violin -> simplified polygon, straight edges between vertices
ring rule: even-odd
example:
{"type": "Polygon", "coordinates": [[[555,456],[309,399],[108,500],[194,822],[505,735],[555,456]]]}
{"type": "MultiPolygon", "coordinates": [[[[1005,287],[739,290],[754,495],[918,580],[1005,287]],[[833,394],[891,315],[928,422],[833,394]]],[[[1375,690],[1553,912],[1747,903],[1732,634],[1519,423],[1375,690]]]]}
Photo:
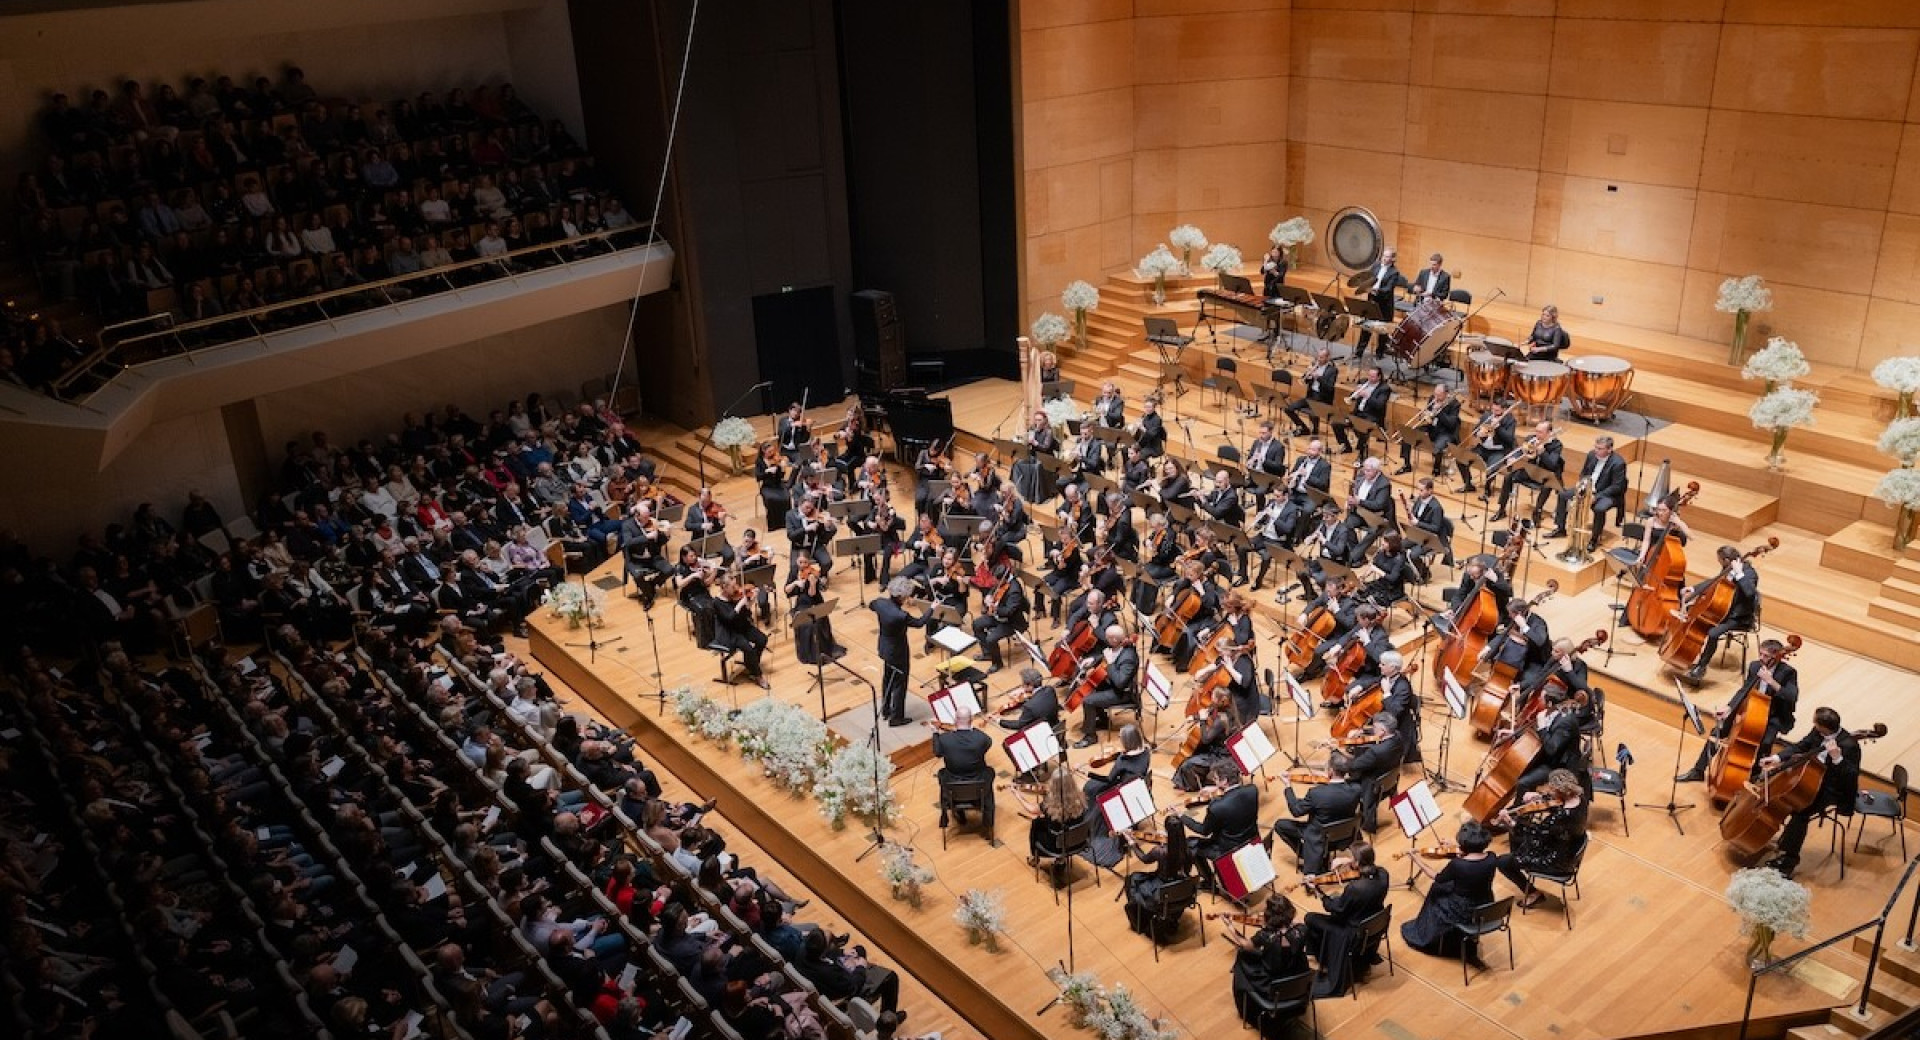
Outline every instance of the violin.
{"type": "Polygon", "coordinates": [[[1214,920],[1236,925],[1258,927],[1264,926],[1264,913],[1259,914],[1248,912],[1210,912],[1205,915],[1207,919],[1214,920]]]}
{"type": "Polygon", "coordinates": [[[1099,769],[1108,767],[1124,754],[1124,749],[1107,749],[1087,762],[1087,769],[1099,769]]]}
{"type": "Polygon", "coordinates": [[[1394,853],[1393,859],[1403,859],[1415,854],[1424,859],[1449,859],[1458,858],[1465,853],[1458,844],[1452,841],[1443,841],[1436,845],[1412,848],[1394,853]]]}
{"type": "Polygon", "coordinates": [[[1269,786],[1277,779],[1290,785],[1297,784],[1304,786],[1339,782],[1331,773],[1323,773],[1310,767],[1301,766],[1291,768],[1280,774],[1266,774],[1265,781],[1269,786]]]}
{"type": "Polygon", "coordinates": [[[1320,874],[1305,875],[1298,881],[1287,886],[1283,891],[1290,892],[1303,887],[1314,890],[1363,879],[1368,875],[1355,865],[1331,870],[1320,874]]]}

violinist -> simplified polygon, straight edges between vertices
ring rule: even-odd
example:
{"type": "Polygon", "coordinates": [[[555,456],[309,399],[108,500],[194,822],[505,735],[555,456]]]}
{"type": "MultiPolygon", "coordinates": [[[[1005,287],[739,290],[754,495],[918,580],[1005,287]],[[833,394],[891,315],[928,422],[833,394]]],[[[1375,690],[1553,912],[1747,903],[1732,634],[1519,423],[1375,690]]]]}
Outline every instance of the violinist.
{"type": "MultiPolygon", "coordinates": [[[[745,581],[751,576],[750,572],[762,567],[770,567],[773,563],[773,550],[762,542],[757,531],[752,528],[745,528],[742,533],[742,540],[736,554],[736,569],[745,581]]],[[[771,604],[770,583],[749,582],[753,590],[757,617],[762,625],[771,623],[771,604]]]]}
{"type": "Polygon", "coordinates": [[[1362,789],[1350,781],[1343,761],[1335,761],[1329,765],[1332,782],[1311,785],[1304,796],[1298,794],[1290,783],[1284,792],[1290,818],[1280,818],[1272,825],[1273,836],[1292,849],[1299,858],[1299,868],[1303,875],[1319,874],[1327,869],[1329,853],[1325,839],[1325,829],[1352,819],[1360,812],[1362,789]]]}
{"type": "Polygon", "coordinates": [[[1335,763],[1361,792],[1360,805],[1361,829],[1369,833],[1375,829],[1378,803],[1397,789],[1397,778],[1402,762],[1406,759],[1405,735],[1400,732],[1395,716],[1383,710],[1371,719],[1366,731],[1373,739],[1372,743],[1359,746],[1350,751],[1337,749],[1330,754],[1330,769],[1335,763]]]}
{"type": "Polygon", "coordinates": [[[1289,1007],[1284,1015],[1271,1001],[1274,983],[1309,970],[1307,938],[1302,928],[1295,924],[1296,908],[1284,895],[1269,895],[1264,905],[1261,928],[1250,937],[1243,938],[1233,929],[1225,934],[1236,950],[1232,971],[1232,993],[1236,1010],[1242,1021],[1263,1036],[1280,1035],[1273,1030],[1291,1028],[1293,1019],[1304,1013],[1307,1001],[1289,1007]]]}
{"type": "Polygon", "coordinates": [[[1341,453],[1353,450],[1348,443],[1349,433],[1356,433],[1358,440],[1358,455],[1367,456],[1372,431],[1384,426],[1391,397],[1391,388],[1378,365],[1367,368],[1366,377],[1347,397],[1350,408],[1349,418],[1333,422],[1333,433],[1341,453]],[[1362,426],[1349,421],[1355,416],[1369,425],[1362,426]]]}
{"type": "MultiPolygon", "coordinates": [[[[1201,714],[1190,720],[1188,724],[1199,728],[1198,741],[1175,771],[1172,782],[1175,789],[1186,792],[1195,792],[1205,787],[1214,767],[1221,762],[1234,763],[1226,742],[1241,729],[1234,716],[1233,699],[1228,690],[1223,687],[1214,689],[1210,703],[1201,714]]],[[[1218,662],[1208,670],[1224,666],[1218,662]]]]}
{"type": "MultiPolygon", "coordinates": [[[[1481,461],[1483,473],[1490,470],[1516,448],[1516,422],[1514,416],[1509,414],[1507,401],[1495,398],[1468,438],[1472,452],[1481,461]]],[[[1455,463],[1463,484],[1455,492],[1464,494],[1476,491],[1469,459],[1458,458],[1455,463]]],[[[1491,496],[1492,489],[1488,488],[1482,496],[1483,500],[1491,496]]]]}
{"type": "Polygon", "coordinates": [[[1100,393],[1094,403],[1093,415],[1096,421],[1105,428],[1118,430],[1125,426],[1124,412],[1125,408],[1124,397],[1115,382],[1110,380],[1103,382],[1100,393]]]}
{"type": "Polygon", "coordinates": [[[791,402],[786,414],[778,420],[776,434],[780,449],[792,464],[799,465],[808,453],[808,447],[812,441],[811,420],[805,416],[801,402],[791,402]]]}
{"type": "MultiPolygon", "coordinates": [[[[1445,384],[1436,383],[1421,413],[1427,421],[1414,428],[1427,437],[1432,455],[1432,476],[1440,476],[1442,462],[1449,448],[1458,443],[1459,435],[1461,402],[1445,384]]],[[[1402,466],[1396,471],[1396,475],[1410,474],[1412,470],[1411,461],[1414,444],[1410,438],[1401,443],[1402,466]]]]}
{"type": "MultiPolygon", "coordinates": [[[[1597,547],[1604,530],[1607,516],[1624,506],[1628,489],[1627,468],[1625,460],[1615,452],[1613,438],[1602,436],[1596,439],[1594,448],[1587,455],[1580,472],[1580,481],[1591,489],[1591,526],[1586,547],[1590,553],[1597,547]]],[[[1547,534],[1548,539],[1564,537],[1568,510],[1579,486],[1560,492],[1555,519],[1555,529],[1547,534]]]]}
{"type": "Polygon", "coordinates": [[[1498,508],[1493,518],[1497,522],[1507,518],[1510,499],[1516,483],[1534,489],[1536,493],[1534,506],[1529,514],[1536,524],[1542,518],[1550,490],[1545,484],[1527,472],[1523,461],[1529,461],[1532,466],[1556,478],[1563,478],[1565,470],[1564,447],[1551,422],[1543,421],[1536,424],[1527,442],[1516,449],[1523,457],[1507,464],[1498,497],[1498,508]]]}
{"type": "Polygon", "coordinates": [[[870,498],[878,494],[886,494],[889,490],[889,481],[879,456],[869,454],[860,465],[853,479],[855,490],[860,496],[870,498]]]}
{"type": "Polygon", "coordinates": [[[1680,608],[1685,611],[1694,598],[1707,594],[1720,581],[1728,582],[1732,588],[1731,603],[1723,619],[1707,631],[1701,655],[1684,677],[1691,682],[1697,683],[1703,680],[1709,663],[1713,660],[1721,639],[1731,632],[1752,630],[1756,626],[1759,600],[1759,577],[1757,571],[1745,560],[1737,547],[1723,544],[1716,552],[1721,568],[1719,575],[1680,591],[1680,608]]]}
{"type": "Polygon", "coordinates": [[[1302,373],[1301,380],[1305,387],[1305,394],[1299,399],[1288,403],[1284,409],[1295,430],[1295,435],[1317,437],[1320,432],[1319,418],[1311,403],[1316,402],[1329,407],[1333,405],[1338,383],[1338,372],[1327,346],[1316,347],[1313,364],[1302,373]]]}
{"type": "Polygon", "coordinates": [[[1128,641],[1124,629],[1117,624],[1108,627],[1104,634],[1105,646],[1101,652],[1107,667],[1105,680],[1081,701],[1083,715],[1080,739],[1073,745],[1078,749],[1096,744],[1098,731],[1106,725],[1108,710],[1115,707],[1129,707],[1138,710],[1141,695],[1136,682],[1139,669],[1138,650],[1128,641]]]}
{"type": "Polygon", "coordinates": [[[1024,499],[1035,502],[1042,502],[1052,497],[1052,475],[1044,469],[1038,457],[1041,453],[1050,456],[1060,447],[1047,415],[1044,411],[1036,410],[1031,416],[1021,441],[1028,450],[1026,454],[1014,462],[1012,468],[1013,482],[1024,499]]]}
{"type": "Polygon", "coordinates": [[[1489,639],[1479,659],[1507,665],[1515,673],[1517,686],[1532,687],[1537,683],[1549,665],[1552,649],[1551,635],[1544,619],[1535,614],[1530,603],[1525,598],[1512,598],[1507,605],[1507,624],[1489,639]]]}
{"type": "Polygon", "coordinates": [[[755,462],[755,477],[769,526],[784,526],[786,515],[792,503],[787,487],[788,477],[785,465],[774,440],[761,443],[755,462]]]}
{"type": "Polygon", "coordinates": [[[1156,495],[1163,504],[1180,506],[1191,509],[1195,506],[1193,486],[1182,464],[1174,458],[1168,457],[1161,460],[1158,467],[1158,477],[1154,484],[1156,495]]]}
{"type": "Polygon", "coordinates": [[[1005,667],[1001,641],[1018,633],[1024,632],[1027,626],[1028,601],[1013,562],[1001,564],[998,570],[998,584],[986,595],[981,614],[972,620],[972,630],[982,647],[989,663],[988,675],[1005,667]]]}
{"type": "Polygon", "coordinates": [[[1521,346],[1528,361],[1557,362],[1562,352],[1569,349],[1571,345],[1570,336],[1560,324],[1557,306],[1549,304],[1543,307],[1540,318],[1531,329],[1528,338],[1521,346]]]}
{"type": "MultiPolygon", "coordinates": [[[[821,617],[797,622],[793,625],[793,641],[797,659],[803,664],[812,665],[827,659],[838,659],[846,654],[846,648],[838,644],[834,637],[830,618],[821,617]]],[[[817,606],[825,601],[825,579],[817,563],[802,554],[795,554],[785,590],[793,613],[817,606]]]]}
{"type": "Polygon", "coordinates": [[[1015,486],[1008,483],[1002,486],[994,511],[985,515],[997,517],[996,553],[1003,553],[1017,560],[1024,559],[1021,545],[1024,541],[1030,520],[1030,515],[1015,486]]]}
{"type": "Polygon", "coordinates": [[[1797,868],[1801,850],[1811,820],[1829,807],[1845,810],[1855,805],[1858,797],[1861,750],[1859,739],[1842,727],[1840,714],[1830,707],[1820,707],[1814,712],[1812,729],[1803,737],[1784,748],[1781,753],[1769,755],[1759,763],[1766,770],[1776,769],[1786,757],[1814,759],[1825,765],[1819,789],[1810,804],[1789,816],[1777,842],[1777,855],[1765,865],[1790,879],[1797,868]]]}
{"type": "Polygon", "coordinates": [[[1004,481],[999,475],[993,457],[985,451],[974,455],[974,467],[966,479],[971,488],[969,504],[973,513],[980,516],[992,516],[1004,481]]]}
{"type": "Polygon", "coordinates": [[[1124,885],[1125,913],[1132,931],[1159,941],[1169,940],[1177,929],[1184,907],[1173,907],[1170,915],[1162,916],[1158,903],[1159,892],[1168,885],[1187,879],[1193,874],[1195,867],[1184,822],[1178,817],[1170,817],[1166,823],[1165,842],[1148,848],[1137,854],[1142,862],[1154,866],[1151,871],[1133,871],[1127,875],[1124,885]]]}
{"type": "Polygon", "coordinates": [[[966,612],[971,588],[968,568],[959,558],[958,551],[953,545],[942,548],[936,567],[926,575],[929,591],[935,603],[962,613],[966,612]]]}
{"type": "MultiPolygon", "coordinates": [[[[1441,562],[1450,567],[1455,564],[1452,546],[1454,523],[1445,513],[1444,505],[1435,492],[1435,480],[1431,477],[1421,477],[1416,482],[1415,496],[1407,503],[1406,522],[1433,535],[1441,547],[1441,562]]],[[[1410,542],[1407,549],[1408,556],[1422,584],[1430,580],[1432,565],[1428,560],[1431,551],[1424,543],[1410,542]]]]}
{"type": "MultiPolygon", "coordinates": [[[[1582,780],[1583,789],[1590,786],[1591,778],[1580,741],[1580,712],[1567,690],[1550,685],[1544,692],[1545,709],[1533,719],[1540,746],[1527,770],[1515,782],[1516,790],[1530,790],[1544,783],[1552,771],[1563,768],[1582,780]]],[[[1511,730],[1503,729],[1496,732],[1496,740],[1503,741],[1513,735],[1511,730]]]]}
{"type": "Polygon", "coordinates": [[[1054,888],[1061,887],[1066,882],[1069,857],[1061,852],[1062,838],[1066,830],[1086,816],[1088,808],[1085,798],[1072,781],[1072,772],[1056,764],[1045,782],[1044,792],[1038,804],[1030,803],[1016,787],[1014,792],[1021,814],[1030,818],[1028,864],[1037,868],[1044,862],[1048,864],[1054,888]]]}
{"type": "MultiPolygon", "coordinates": [[[[1063,513],[1059,540],[1045,540],[1043,546],[1047,564],[1047,571],[1040,586],[1036,586],[1037,609],[1046,613],[1044,592],[1051,591],[1052,597],[1050,617],[1057,623],[1060,619],[1064,603],[1068,597],[1080,584],[1080,578],[1084,565],[1083,541],[1073,530],[1079,526],[1073,513],[1063,513]]],[[[1069,504],[1078,503],[1070,497],[1069,504]]]]}
{"type": "Polygon", "coordinates": [[[622,522],[621,541],[625,556],[626,573],[634,580],[644,605],[650,608],[656,588],[671,576],[672,566],[667,560],[665,549],[669,539],[669,524],[654,519],[649,509],[641,505],[622,522]]]}
{"type": "Polygon", "coordinates": [[[682,547],[672,577],[679,604],[687,610],[692,622],[698,646],[706,647],[712,645],[715,639],[714,607],[710,584],[715,578],[714,571],[702,561],[691,544],[682,547]]]}
{"type": "Polygon", "coordinates": [[[1381,655],[1382,711],[1394,717],[1397,732],[1401,734],[1404,751],[1403,764],[1418,764],[1423,761],[1420,748],[1420,703],[1409,678],[1405,673],[1405,659],[1399,651],[1389,650],[1381,655]]]}
{"type": "Polygon", "coordinates": [[[789,513],[786,524],[790,548],[793,552],[805,554],[818,564],[823,575],[831,575],[833,562],[829,544],[838,523],[812,497],[801,501],[799,510],[789,513]]]}
{"type": "Polygon", "coordinates": [[[888,492],[882,487],[871,496],[872,505],[869,514],[850,524],[859,535],[879,535],[880,547],[878,554],[870,554],[863,558],[862,564],[867,580],[876,580],[884,586],[891,577],[894,557],[902,548],[901,535],[906,522],[892,508],[888,492]],[[874,558],[878,556],[878,572],[875,578],[874,558]]]}
{"type": "Polygon", "coordinates": [[[1149,514],[1147,533],[1144,539],[1145,560],[1141,564],[1139,577],[1136,582],[1134,596],[1135,607],[1143,614],[1152,614],[1158,599],[1160,586],[1173,581],[1179,576],[1177,566],[1181,550],[1166,513],[1149,514]]]}
{"type": "Polygon", "coordinates": [[[1749,663],[1743,683],[1728,704],[1714,711],[1718,721],[1712,732],[1710,741],[1703,746],[1694,767],[1676,777],[1678,782],[1695,782],[1703,780],[1717,744],[1727,738],[1739,720],[1749,695],[1757,688],[1770,698],[1768,716],[1759,745],[1760,749],[1771,749],[1780,735],[1790,731],[1794,724],[1799,688],[1796,668],[1784,659],[1787,648],[1781,641],[1769,638],[1760,643],[1757,659],[1749,663]]]}
{"type": "Polygon", "coordinates": [[[1362,950],[1357,958],[1349,956],[1353,944],[1361,939],[1360,926],[1384,908],[1390,886],[1388,872],[1377,864],[1375,848],[1365,841],[1354,844],[1347,852],[1331,859],[1331,870],[1356,875],[1334,893],[1319,892],[1323,912],[1307,912],[1304,925],[1308,945],[1323,968],[1322,978],[1316,983],[1315,996],[1329,996],[1343,994],[1348,986],[1364,979],[1369,965],[1379,963],[1376,938],[1374,948],[1362,950]],[[1360,963],[1359,978],[1348,978],[1349,966],[1356,960],[1360,963]]]}
{"type": "MultiPolygon", "coordinates": [[[[1356,561],[1359,547],[1355,529],[1341,522],[1339,508],[1330,501],[1321,507],[1319,525],[1302,541],[1302,546],[1318,546],[1318,559],[1304,559],[1295,575],[1302,590],[1300,598],[1308,601],[1316,595],[1321,584],[1327,581],[1329,572],[1323,562],[1337,564],[1344,568],[1351,568],[1356,561]]],[[[1281,597],[1289,590],[1282,590],[1281,597]]]]}
{"type": "Polygon", "coordinates": [[[1297,544],[1313,523],[1316,500],[1325,498],[1331,488],[1331,464],[1324,456],[1324,444],[1317,438],[1310,441],[1301,457],[1297,459],[1285,482],[1286,504],[1275,523],[1285,545],[1291,546],[1297,544]]]}
{"type": "MultiPolygon", "coordinates": [[[[982,824],[992,847],[1001,847],[994,830],[995,805],[992,782],[996,773],[985,757],[993,745],[992,739],[973,727],[974,717],[972,711],[962,708],[956,714],[952,732],[935,732],[932,741],[932,752],[942,763],[935,776],[942,786],[952,783],[983,783],[987,791],[981,800],[982,824]]],[[[943,806],[938,823],[943,830],[948,824],[947,811],[943,806]]],[[[962,826],[966,823],[964,810],[960,810],[962,826]]]]}
{"type": "Polygon", "coordinates": [[[1031,666],[1020,670],[1021,685],[1014,695],[1020,705],[1018,716],[1011,718],[1004,718],[999,721],[1000,728],[1016,731],[1024,730],[1043,721],[1058,734],[1061,729],[1060,706],[1057,690],[1043,673],[1031,666]]]}
{"type": "Polygon", "coordinates": [[[1546,897],[1533,882],[1531,874],[1568,874],[1578,865],[1575,857],[1587,831],[1588,808],[1583,787],[1572,770],[1553,769],[1539,789],[1523,795],[1518,805],[1498,813],[1497,822],[1510,829],[1511,852],[1494,857],[1497,870],[1523,891],[1519,904],[1523,909],[1537,906],[1546,897]]]}
{"type": "Polygon", "coordinates": [[[914,530],[906,539],[903,545],[910,558],[898,574],[909,580],[923,585],[937,564],[942,550],[945,546],[944,540],[938,533],[933,515],[923,511],[918,515],[914,530]]]}
{"type": "Polygon", "coordinates": [[[720,593],[714,600],[715,630],[715,644],[725,646],[739,652],[746,676],[762,689],[770,689],[769,684],[762,671],[761,658],[767,644],[767,636],[753,624],[751,601],[748,590],[736,579],[728,575],[721,580],[720,593]]]}
{"type": "Polygon", "coordinates": [[[1138,562],[1141,543],[1140,533],[1133,525],[1130,506],[1125,496],[1118,491],[1109,491],[1100,504],[1104,507],[1096,517],[1096,531],[1095,542],[1102,544],[1118,557],[1133,562],[1138,562]]]}
{"type": "Polygon", "coordinates": [[[844,473],[850,473],[862,466],[875,450],[874,438],[865,429],[864,412],[856,401],[849,406],[847,415],[841,427],[834,435],[841,448],[833,464],[844,473]]]}
{"type": "Polygon", "coordinates": [[[1262,488],[1280,482],[1287,472],[1286,462],[1287,450],[1286,444],[1275,436],[1275,423],[1271,420],[1264,420],[1259,424],[1257,437],[1247,446],[1244,456],[1248,488],[1262,488]]]}
{"type": "Polygon", "coordinates": [[[1183,823],[1193,838],[1191,850],[1197,859],[1203,887],[1218,887],[1213,868],[1214,861],[1246,845],[1259,841],[1259,791],[1244,783],[1238,765],[1230,759],[1216,764],[1210,787],[1220,792],[1207,803],[1207,810],[1201,821],[1186,816],[1183,823]]]}
{"type": "MultiPolygon", "coordinates": [[[[1088,778],[1083,790],[1086,798],[1091,802],[1108,791],[1116,789],[1135,779],[1146,779],[1151,786],[1152,780],[1151,747],[1147,744],[1137,725],[1130,723],[1121,727],[1118,741],[1120,749],[1115,756],[1108,772],[1102,773],[1090,770],[1085,774],[1088,778]]],[[[1105,826],[1103,814],[1096,820],[1096,831],[1105,826]]]]}
{"type": "Polygon", "coordinates": [[[1476,908],[1493,901],[1493,879],[1498,870],[1494,858],[1487,851],[1492,839],[1488,829],[1471,819],[1461,825],[1455,841],[1462,854],[1449,859],[1445,867],[1436,872],[1423,856],[1414,856],[1411,861],[1433,881],[1417,917],[1401,925],[1402,940],[1415,950],[1437,956],[1453,956],[1456,952],[1476,971],[1487,968],[1479,953],[1477,940],[1464,938],[1459,926],[1470,922],[1476,908]]]}
{"type": "Polygon", "coordinates": [[[1157,394],[1150,394],[1143,402],[1141,418],[1134,431],[1134,442],[1144,457],[1151,459],[1163,456],[1168,435],[1163,418],[1158,412],[1159,398],[1157,394]]]}
{"type": "Polygon", "coordinates": [[[930,485],[936,481],[951,482],[951,464],[949,459],[938,451],[938,441],[928,444],[918,452],[914,466],[915,485],[914,502],[917,514],[924,515],[929,512],[930,485]]]}
{"type": "MultiPolygon", "coordinates": [[[[724,534],[727,518],[726,510],[715,500],[710,487],[702,487],[693,503],[688,507],[684,519],[684,526],[691,538],[696,540],[724,534]]],[[[723,540],[716,553],[728,567],[732,566],[735,558],[735,550],[723,540]]]]}

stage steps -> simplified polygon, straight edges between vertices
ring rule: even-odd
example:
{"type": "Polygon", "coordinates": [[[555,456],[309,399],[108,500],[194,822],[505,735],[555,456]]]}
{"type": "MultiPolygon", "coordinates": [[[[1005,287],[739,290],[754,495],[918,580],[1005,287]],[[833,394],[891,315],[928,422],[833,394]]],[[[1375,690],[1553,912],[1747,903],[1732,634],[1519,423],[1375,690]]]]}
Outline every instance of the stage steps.
{"type": "MultiPolygon", "coordinates": [[[[1730,482],[1711,482],[1677,468],[1670,470],[1670,492],[1679,493],[1695,480],[1701,484],[1703,490],[1683,511],[1684,521],[1695,531],[1732,540],[1743,540],[1754,532],[1777,521],[1781,502],[1777,496],[1752,490],[1741,484],[1730,482]]],[[[1630,515],[1639,515],[1648,505],[1645,490],[1629,488],[1630,515]]]]}
{"type": "MultiPolygon", "coordinates": [[[[1867,1016],[1855,1017],[1852,1004],[1831,1010],[1827,1022],[1790,1029],[1784,1035],[1792,1040],[1836,1040],[1847,1037],[1859,1037],[1884,1028],[1904,1014],[1920,1006],[1920,954],[1904,950],[1890,938],[1882,947],[1880,962],[1868,999],[1867,1016]]],[[[1863,934],[1854,937],[1849,951],[1861,960],[1859,971],[1864,975],[1865,961],[1872,953],[1871,937],[1863,934]]]]}
{"type": "Polygon", "coordinates": [[[1650,465],[1669,459],[1675,468],[1692,474],[1706,485],[1701,499],[1717,493],[1722,484],[1779,499],[1776,521],[1827,535],[1840,531],[1857,520],[1881,518],[1886,507],[1871,495],[1885,471],[1804,452],[1797,438],[1806,431],[1797,431],[1786,445],[1787,467],[1782,473],[1769,472],[1765,462],[1767,444],[1688,424],[1676,423],[1648,435],[1640,448],[1628,450],[1636,460],[1643,451],[1650,465]]]}

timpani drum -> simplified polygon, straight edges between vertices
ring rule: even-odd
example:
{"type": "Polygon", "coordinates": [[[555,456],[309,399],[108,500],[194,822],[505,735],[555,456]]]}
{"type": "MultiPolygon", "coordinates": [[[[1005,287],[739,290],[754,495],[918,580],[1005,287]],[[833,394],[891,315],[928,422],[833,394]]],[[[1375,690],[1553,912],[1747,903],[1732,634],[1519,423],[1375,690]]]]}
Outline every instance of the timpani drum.
{"type": "Polygon", "coordinates": [[[1555,406],[1566,396],[1570,380],[1569,366],[1555,362],[1531,361],[1518,364],[1511,373],[1511,388],[1515,397],[1533,410],[1544,412],[1555,406]]]}
{"type": "Polygon", "coordinates": [[[1567,366],[1571,370],[1569,406],[1575,416],[1593,422],[1605,422],[1625,402],[1633,382],[1634,370],[1629,361],[1611,356],[1590,356],[1570,359],[1567,366]]]}
{"type": "Polygon", "coordinates": [[[1466,368],[1466,377],[1470,398],[1490,400],[1505,395],[1507,389],[1508,367],[1507,360],[1484,350],[1476,350],[1469,353],[1466,368]]]}
{"type": "Polygon", "coordinates": [[[1487,335],[1483,337],[1483,344],[1485,349],[1499,356],[1506,357],[1512,357],[1517,355],[1517,351],[1512,341],[1500,336],[1487,335]]]}

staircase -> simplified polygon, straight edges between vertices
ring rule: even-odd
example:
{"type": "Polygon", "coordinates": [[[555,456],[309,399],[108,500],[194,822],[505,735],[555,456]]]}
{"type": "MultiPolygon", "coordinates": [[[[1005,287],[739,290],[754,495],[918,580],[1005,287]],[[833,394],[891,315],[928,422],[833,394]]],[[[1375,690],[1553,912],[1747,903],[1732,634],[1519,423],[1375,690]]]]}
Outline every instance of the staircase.
{"type": "Polygon", "coordinates": [[[1892,571],[1882,582],[1878,593],[1868,604],[1869,616],[1920,633],[1920,546],[1910,545],[1893,559],[1892,571]]]}
{"type": "MultiPolygon", "coordinates": [[[[1889,942],[1882,948],[1875,977],[1867,998],[1866,1015],[1855,1016],[1856,1004],[1830,1011],[1827,1022],[1788,1029],[1784,1035],[1791,1040],[1837,1040],[1849,1037],[1862,1037],[1891,1025],[1896,1019],[1920,1007],[1920,951],[1905,949],[1900,944],[1889,942]]],[[[1864,959],[1872,956],[1872,937],[1858,934],[1852,941],[1851,952],[1864,959]]]]}

